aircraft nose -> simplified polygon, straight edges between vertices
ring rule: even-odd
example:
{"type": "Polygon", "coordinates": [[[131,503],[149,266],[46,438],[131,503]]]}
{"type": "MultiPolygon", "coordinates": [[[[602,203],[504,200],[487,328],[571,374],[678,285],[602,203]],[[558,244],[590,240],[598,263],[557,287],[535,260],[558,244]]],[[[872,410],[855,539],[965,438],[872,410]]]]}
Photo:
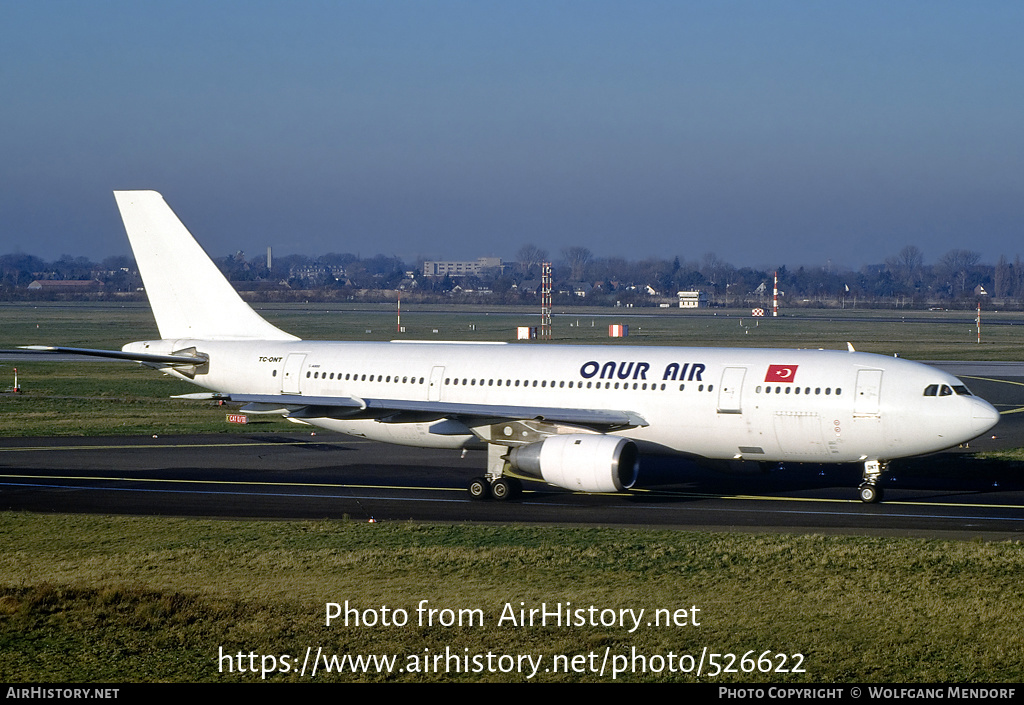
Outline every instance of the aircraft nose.
{"type": "Polygon", "coordinates": [[[1000,419],[1000,413],[989,403],[980,399],[974,399],[972,407],[972,425],[975,435],[979,435],[984,433],[996,425],[1000,419]]]}

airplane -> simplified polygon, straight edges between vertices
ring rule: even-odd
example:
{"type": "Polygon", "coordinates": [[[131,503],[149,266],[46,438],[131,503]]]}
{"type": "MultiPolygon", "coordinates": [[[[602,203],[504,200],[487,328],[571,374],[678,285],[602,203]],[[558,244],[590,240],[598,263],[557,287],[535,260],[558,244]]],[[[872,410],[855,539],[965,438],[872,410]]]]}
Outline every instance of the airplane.
{"type": "Polygon", "coordinates": [[[913,361],[847,350],[763,349],[520,344],[417,341],[331,342],[301,340],[269,323],[244,302],[158,192],[114,191],[161,338],[128,343],[119,351],[43,346],[25,348],[136,361],[212,391],[183,397],[239,402],[247,413],[280,414],[293,421],[377,441],[427,448],[487,450],[486,472],[468,484],[472,499],[508,500],[521,494],[523,476],[570,490],[595,493],[626,491],[637,481],[640,454],[675,454],[695,460],[863,464],[859,498],[866,503],[882,501],[880,481],[891,460],[953,448],[990,430],[999,420],[999,412],[952,375],[913,361]]]}

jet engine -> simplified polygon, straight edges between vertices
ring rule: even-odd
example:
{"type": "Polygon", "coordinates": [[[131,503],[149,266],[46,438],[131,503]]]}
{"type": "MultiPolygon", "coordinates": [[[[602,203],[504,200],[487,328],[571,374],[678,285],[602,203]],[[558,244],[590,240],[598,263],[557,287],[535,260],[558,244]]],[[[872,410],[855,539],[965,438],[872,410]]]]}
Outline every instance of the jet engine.
{"type": "Polygon", "coordinates": [[[638,469],[638,450],[636,444],[624,438],[609,435],[567,434],[548,437],[540,442],[513,448],[507,457],[513,468],[527,475],[566,489],[588,492],[608,492],[621,491],[632,486],[637,479],[638,469]]]}

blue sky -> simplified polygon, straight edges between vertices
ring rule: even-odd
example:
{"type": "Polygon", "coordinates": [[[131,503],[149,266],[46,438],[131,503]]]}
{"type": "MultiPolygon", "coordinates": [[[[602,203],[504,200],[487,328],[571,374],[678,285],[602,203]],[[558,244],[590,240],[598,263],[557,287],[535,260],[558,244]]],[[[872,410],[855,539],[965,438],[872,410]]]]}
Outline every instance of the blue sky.
{"type": "Polygon", "coordinates": [[[0,0],[0,252],[100,257],[129,251],[110,191],[137,188],[159,190],[211,254],[324,253],[328,251],[453,259],[493,255],[510,258],[528,241],[557,254],[563,247],[586,246],[598,256],[702,258],[709,251],[736,265],[825,264],[854,267],[880,261],[912,243],[932,262],[951,248],[977,249],[987,261],[1024,252],[1024,41],[1024,4],[1017,2],[535,2],[385,2],[164,2],[0,0]]]}

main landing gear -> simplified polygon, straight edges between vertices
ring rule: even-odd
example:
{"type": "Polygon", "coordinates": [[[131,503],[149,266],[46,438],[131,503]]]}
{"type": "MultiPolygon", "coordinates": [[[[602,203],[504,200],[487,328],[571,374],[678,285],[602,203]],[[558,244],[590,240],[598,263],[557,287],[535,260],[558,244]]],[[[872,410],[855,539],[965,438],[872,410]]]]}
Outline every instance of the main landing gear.
{"type": "Polygon", "coordinates": [[[507,501],[518,498],[522,492],[522,482],[514,477],[505,476],[504,472],[508,467],[507,455],[510,448],[497,444],[489,444],[488,449],[488,464],[486,476],[474,478],[468,486],[469,497],[473,500],[482,500],[493,499],[499,501],[507,501]]]}
{"type": "Polygon", "coordinates": [[[522,484],[518,479],[504,476],[491,480],[486,477],[473,478],[468,487],[468,491],[471,499],[476,500],[482,500],[493,499],[499,501],[506,501],[517,498],[522,494],[522,484]]]}
{"type": "Polygon", "coordinates": [[[864,463],[863,480],[859,487],[859,497],[863,503],[877,503],[881,501],[883,497],[883,489],[877,484],[880,477],[888,468],[888,461],[871,460],[864,463]]]}

